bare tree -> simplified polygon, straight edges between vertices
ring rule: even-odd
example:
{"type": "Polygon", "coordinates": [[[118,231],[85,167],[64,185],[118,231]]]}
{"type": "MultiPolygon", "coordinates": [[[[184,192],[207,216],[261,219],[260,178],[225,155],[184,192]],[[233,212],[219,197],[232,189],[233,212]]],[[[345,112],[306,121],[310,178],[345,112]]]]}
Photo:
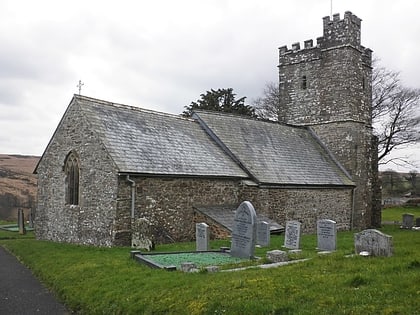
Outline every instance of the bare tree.
{"type": "Polygon", "coordinates": [[[258,98],[253,101],[253,105],[255,109],[255,113],[259,118],[267,120],[278,121],[280,116],[280,98],[279,85],[273,82],[270,82],[265,85],[263,92],[263,96],[258,98]]]}
{"type": "MultiPolygon", "coordinates": [[[[412,89],[404,87],[400,81],[400,74],[396,72],[379,65],[379,61],[376,58],[373,62],[374,66],[372,77],[372,122],[374,130],[374,134],[378,137],[378,158],[379,164],[386,164],[390,162],[406,164],[410,162],[403,158],[389,158],[389,154],[396,149],[420,142],[420,89],[412,89]]],[[[266,84],[262,97],[257,98],[253,102],[258,117],[277,121],[281,119],[280,95],[279,91],[278,84],[270,82],[266,84]]]]}
{"type": "Polygon", "coordinates": [[[372,78],[372,114],[374,131],[378,138],[378,156],[379,164],[385,164],[390,162],[399,163],[397,162],[408,163],[404,158],[388,158],[390,152],[397,148],[401,148],[408,145],[418,143],[420,140],[419,134],[420,128],[420,114],[418,111],[420,104],[420,89],[413,89],[402,86],[398,72],[393,71],[379,65],[379,61],[376,59],[373,61],[374,67],[372,78]]]}

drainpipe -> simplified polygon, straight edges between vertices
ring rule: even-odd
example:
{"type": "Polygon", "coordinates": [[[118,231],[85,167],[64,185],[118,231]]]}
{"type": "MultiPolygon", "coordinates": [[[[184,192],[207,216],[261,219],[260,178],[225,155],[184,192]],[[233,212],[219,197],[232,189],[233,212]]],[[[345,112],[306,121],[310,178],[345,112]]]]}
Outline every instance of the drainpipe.
{"type": "Polygon", "coordinates": [[[354,219],[355,213],[354,215],[355,209],[355,200],[356,196],[355,195],[357,194],[355,194],[357,187],[355,187],[354,189],[353,187],[352,194],[352,201],[351,218],[351,230],[353,230],[354,226],[354,219]]]}
{"type": "Polygon", "coordinates": [[[134,219],[135,201],[135,191],[136,185],[135,181],[131,180],[129,175],[127,175],[127,181],[131,183],[131,219],[134,219]]]}

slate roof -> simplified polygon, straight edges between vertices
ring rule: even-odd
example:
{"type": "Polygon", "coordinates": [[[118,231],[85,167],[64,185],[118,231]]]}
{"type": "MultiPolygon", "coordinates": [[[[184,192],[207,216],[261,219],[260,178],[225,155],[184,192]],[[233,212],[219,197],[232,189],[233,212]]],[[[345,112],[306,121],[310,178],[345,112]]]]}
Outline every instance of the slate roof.
{"type": "MultiPolygon", "coordinates": [[[[220,205],[218,206],[201,206],[195,207],[196,210],[209,217],[223,226],[230,231],[232,231],[235,214],[238,206],[232,205],[220,205]]],[[[266,216],[262,214],[257,214],[257,221],[264,221],[270,224],[270,233],[279,233],[284,231],[284,227],[276,222],[270,219],[266,216]]]]}
{"type": "Polygon", "coordinates": [[[99,100],[83,96],[75,95],[73,102],[79,105],[82,113],[105,146],[120,172],[161,175],[204,176],[214,176],[248,178],[247,174],[213,141],[209,137],[197,122],[175,115],[167,114],[99,100]]]}
{"type": "Polygon", "coordinates": [[[301,127],[295,127],[277,123],[260,121],[242,116],[215,112],[198,111],[193,115],[221,146],[250,174],[253,179],[259,183],[279,185],[355,185],[351,180],[309,129],[301,127]]]}

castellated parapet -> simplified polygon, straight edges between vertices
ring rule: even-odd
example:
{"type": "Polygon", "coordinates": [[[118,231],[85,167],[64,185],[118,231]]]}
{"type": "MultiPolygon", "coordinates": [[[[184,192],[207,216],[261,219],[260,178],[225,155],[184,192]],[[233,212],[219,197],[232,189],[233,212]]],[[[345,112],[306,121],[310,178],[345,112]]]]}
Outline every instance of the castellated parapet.
{"type": "Polygon", "coordinates": [[[355,121],[371,126],[371,79],[372,51],[368,48],[363,47],[360,42],[361,26],[361,19],[347,10],[342,20],[339,14],[335,14],[332,19],[328,17],[323,17],[323,36],[318,38],[315,46],[313,40],[304,41],[302,49],[300,43],[293,43],[291,50],[286,46],[279,47],[279,83],[281,99],[281,111],[280,120],[289,124],[306,125],[324,123],[332,121],[355,121]]]}
{"type": "Polygon", "coordinates": [[[316,43],[315,47],[312,39],[304,41],[302,50],[299,42],[293,43],[291,49],[288,49],[287,45],[279,47],[279,65],[291,63],[296,63],[306,61],[313,59],[319,59],[321,51],[342,46],[348,46],[360,51],[363,56],[363,61],[367,66],[371,66],[372,54],[372,50],[361,45],[361,19],[349,11],[346,11],[343,19],[340,19],[340,14],[334,14],[332,20],[329,15],[323,18],[323,36],[316,39],[316,43]]]}

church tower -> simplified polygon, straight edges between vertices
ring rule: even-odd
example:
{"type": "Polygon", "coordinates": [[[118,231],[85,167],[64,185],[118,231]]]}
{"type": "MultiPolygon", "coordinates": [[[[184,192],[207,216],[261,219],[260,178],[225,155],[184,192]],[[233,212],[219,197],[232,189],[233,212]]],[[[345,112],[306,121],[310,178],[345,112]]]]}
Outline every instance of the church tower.
{"type": "Polygon", "coordinates": [[[328,16],[323,18],[323,36],[318,38],[315,46],[312,39],[305,41],[302,49],[297,42],[289,50],[286,45],[279,48],[280,121],[289,124],[310,127],[347,171],[356,185],[353,191],[352,219],[351,227],[364,228],[380,224],[380,208],[378,218],[377,201],[375,190],[377,174],[377,153],[372,130],[372,50],[361,46],[361,19],[347,11],[341,20],[339,14],[335,14],[331,20],[328,16]]]}

